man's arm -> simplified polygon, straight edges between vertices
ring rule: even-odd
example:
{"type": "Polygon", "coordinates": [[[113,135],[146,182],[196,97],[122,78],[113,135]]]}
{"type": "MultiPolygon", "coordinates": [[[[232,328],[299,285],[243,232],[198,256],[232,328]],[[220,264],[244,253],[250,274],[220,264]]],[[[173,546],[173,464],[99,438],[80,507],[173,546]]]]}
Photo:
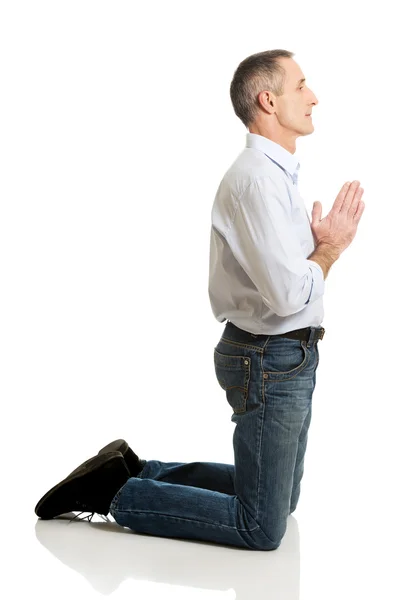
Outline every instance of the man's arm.
{"type": "Polygon", "coordinates": [[[308,260],[312,260],[318,264],[322,268],[324,275],[324,279],[326,279],[329,271],[334,262],[336,262],[340,256],[340,252],[336,248],[329,244],[322,243],[317,246],[313,252],[308,258],[308,260]]]}
{"type": "Polygon", "coordinates": [[[324,275],[321,265],[316,261],[307,260],[291,218],[290,205],[287,190],[268,175],[254,179],[243,192],[236,205],[232,220],[225,231],[221,230],[238,262],[261,294],[264,303],[276,314],[282,317],[297,313],[324,294],[324,275]]]}

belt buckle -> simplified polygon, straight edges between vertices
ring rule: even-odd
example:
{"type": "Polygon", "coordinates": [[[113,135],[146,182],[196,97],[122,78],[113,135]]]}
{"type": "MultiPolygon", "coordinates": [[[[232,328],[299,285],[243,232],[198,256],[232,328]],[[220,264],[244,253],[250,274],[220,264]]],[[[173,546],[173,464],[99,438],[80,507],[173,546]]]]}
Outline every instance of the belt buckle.
{"type": "Polygon", "coordinates": [[[321,340],[322,340],[324,336],[325,332],[325,330],[322,326],[321,331],[320,341],[321,340]]]}

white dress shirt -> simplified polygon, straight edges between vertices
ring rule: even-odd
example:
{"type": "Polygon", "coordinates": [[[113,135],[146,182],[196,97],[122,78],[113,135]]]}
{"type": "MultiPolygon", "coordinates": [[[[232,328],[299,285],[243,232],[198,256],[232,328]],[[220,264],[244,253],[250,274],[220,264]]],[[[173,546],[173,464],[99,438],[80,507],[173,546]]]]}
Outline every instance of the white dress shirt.
{"type": "Polygon", "coordinates": [[[220,184],[213,204],[210,249],[209,282],[209,295],[213,314],[220,323],[228,319],[238,327],[252,333],[273,335],[311,326],[320,327],[324,316],[323,299],[325,284],[322,268],[315,262],[306,258],[315,250],[309,215],[297,187],[297,178],[300,165],[294,156],[280,145],[261,135],[246,133],[246,146],[225,174],[220,184]]]}

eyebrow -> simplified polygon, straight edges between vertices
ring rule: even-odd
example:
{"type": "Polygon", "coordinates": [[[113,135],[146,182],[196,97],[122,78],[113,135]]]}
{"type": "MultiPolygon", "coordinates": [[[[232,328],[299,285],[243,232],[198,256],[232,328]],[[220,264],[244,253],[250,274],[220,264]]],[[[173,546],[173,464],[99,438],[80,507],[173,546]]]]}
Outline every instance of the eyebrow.
{"type": "Polygon", "coordinates": [[[300,80],[299,80],[297,85],[299,85],[307,80],[304,78],[300,80]]]}

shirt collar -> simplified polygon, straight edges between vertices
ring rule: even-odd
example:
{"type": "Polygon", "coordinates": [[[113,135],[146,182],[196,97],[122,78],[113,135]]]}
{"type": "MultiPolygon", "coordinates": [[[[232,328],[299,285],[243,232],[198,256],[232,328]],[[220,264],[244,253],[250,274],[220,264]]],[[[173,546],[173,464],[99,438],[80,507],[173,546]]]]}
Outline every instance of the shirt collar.
{"type": "Polygon", "coordinates": [[[257,149],[261,151],[279,165],[287,172],[290,174],[294,183],[297,184],[298,172],[300,164],[295,156],[275,142],[263,136],[252,133],[247,133],[246,138],[246,147],[257,149]]]}

